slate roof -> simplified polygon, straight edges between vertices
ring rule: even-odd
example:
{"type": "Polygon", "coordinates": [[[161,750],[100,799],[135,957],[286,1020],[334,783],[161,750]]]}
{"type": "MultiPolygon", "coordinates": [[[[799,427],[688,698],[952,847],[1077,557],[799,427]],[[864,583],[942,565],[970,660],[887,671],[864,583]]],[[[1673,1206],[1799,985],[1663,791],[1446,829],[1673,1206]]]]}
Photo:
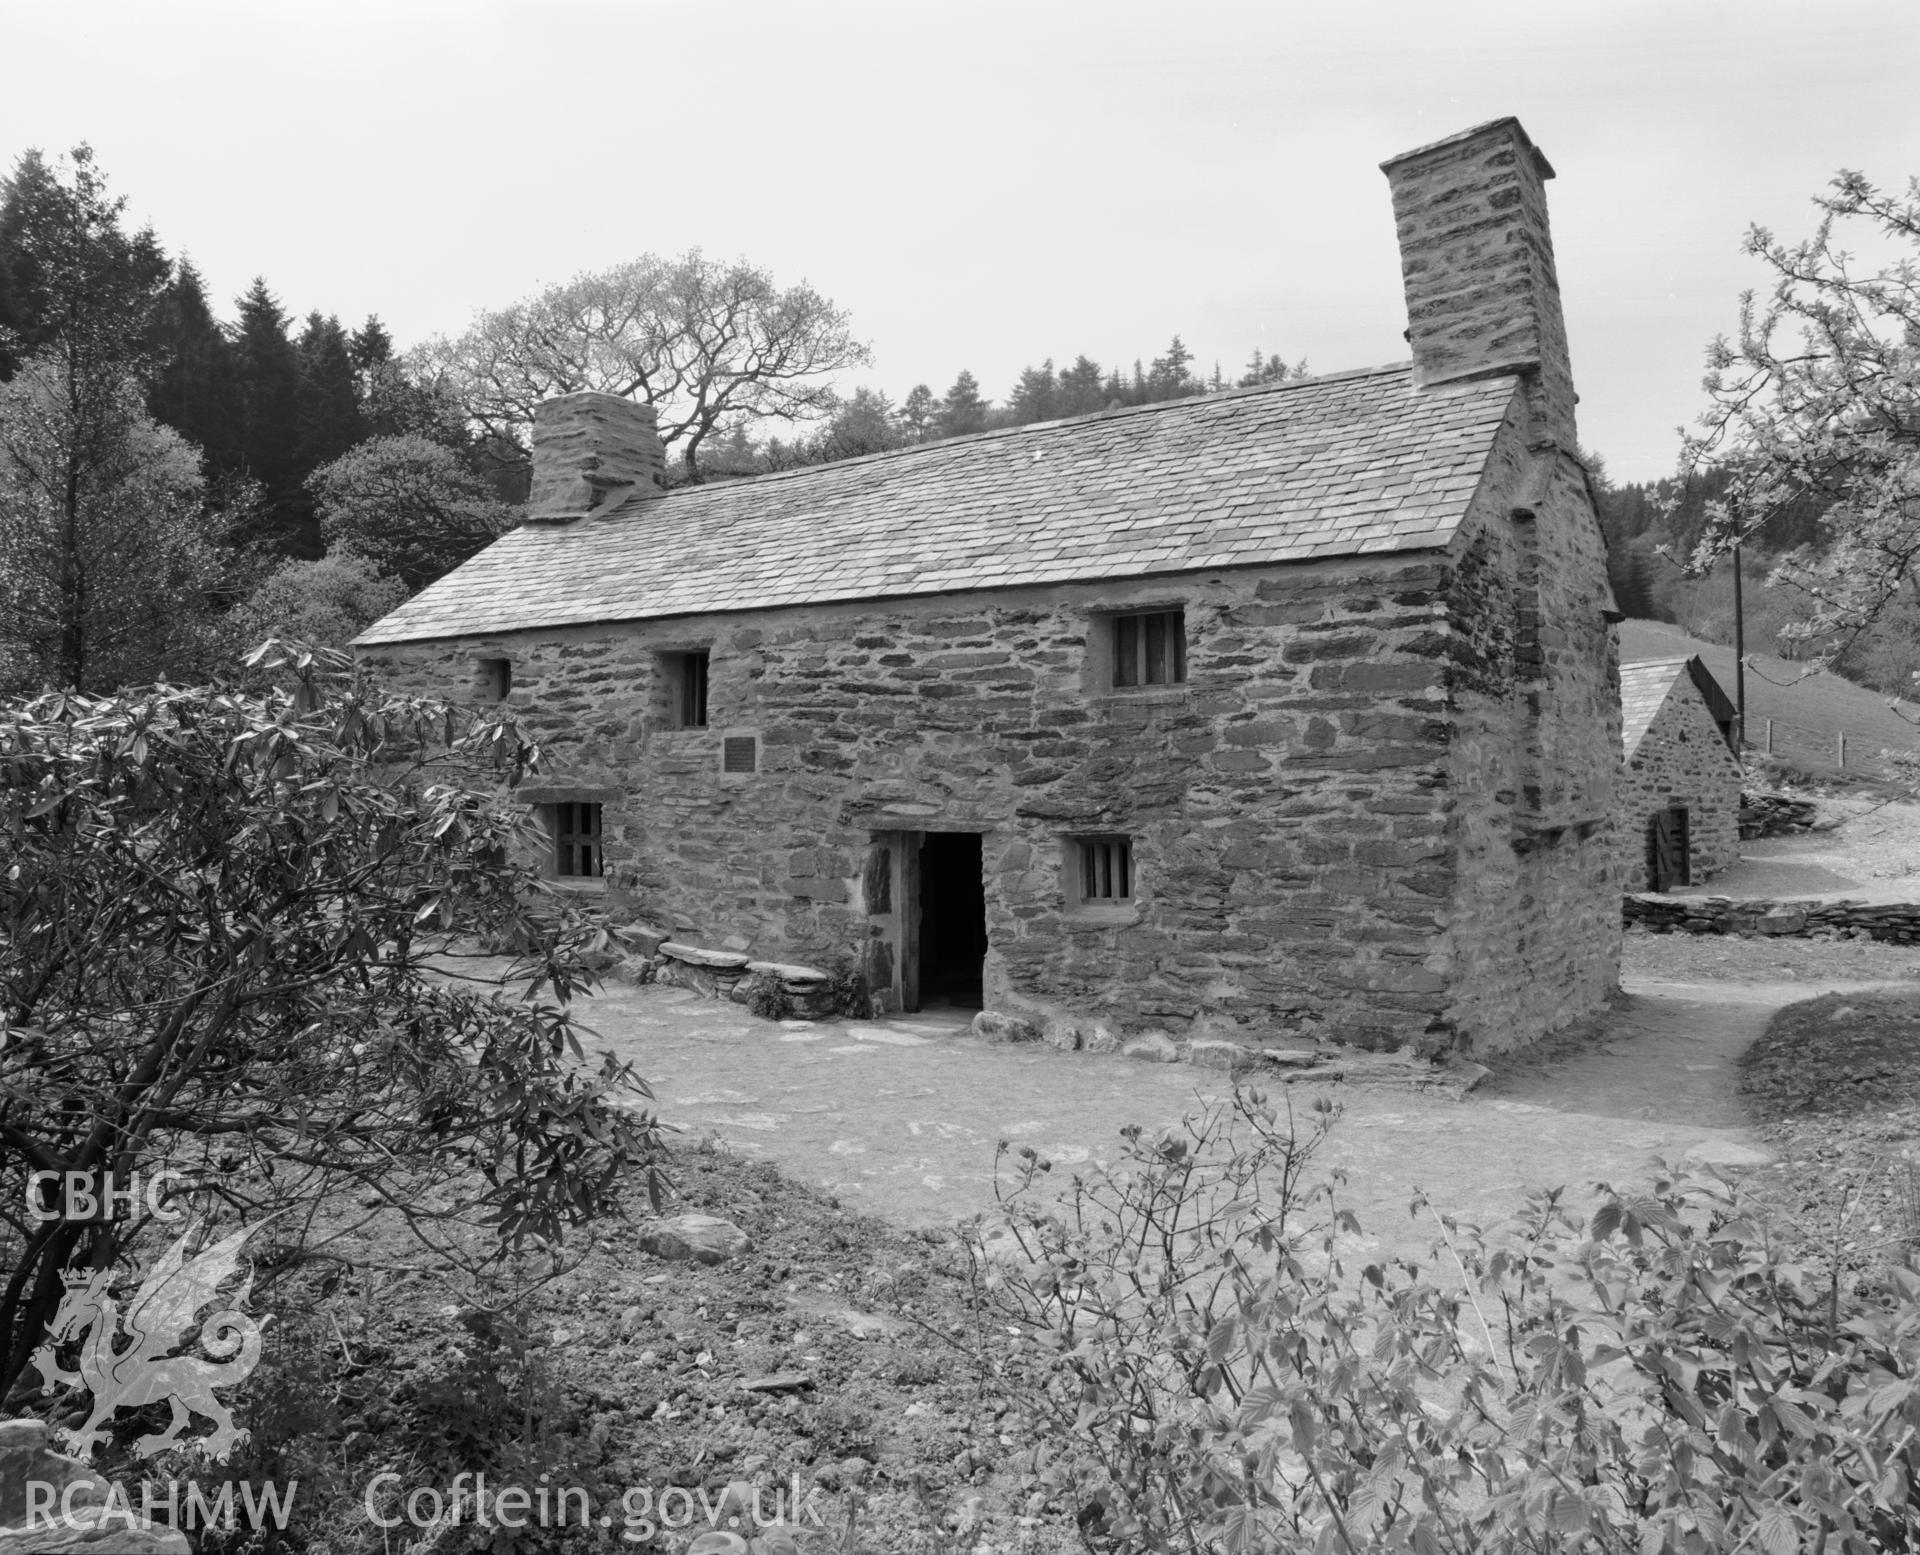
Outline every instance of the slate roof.
{"type": "Polygon", "coordinates": [[[1020,428],[781,474],[680,489],[661,497],[629,498],[605,514],[562,525],[529,524],[513,531],[364,632],[356,642],[369,645],[581,624],[1124,577],[1445,546],[1464,516],[1518,383],[1508,376],[1417,390],[1403,365],[1020,428]]]}
{"type": "Polygon", "coordinates": [[[1706,704],[1710,715],[1732,747],[1731,721],[1736,717],[1734,705],[1698,655],[1634,662],[1621,665],[1622,740],[1625,758],[1630,759],[1682,675],[1689,678],[1706,704]]]}

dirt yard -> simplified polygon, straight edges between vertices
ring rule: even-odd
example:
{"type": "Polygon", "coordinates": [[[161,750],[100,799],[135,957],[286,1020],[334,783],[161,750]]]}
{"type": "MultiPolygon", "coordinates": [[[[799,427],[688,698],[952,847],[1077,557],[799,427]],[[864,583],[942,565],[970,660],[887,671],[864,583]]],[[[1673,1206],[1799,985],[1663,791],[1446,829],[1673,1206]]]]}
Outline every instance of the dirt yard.
{"type": "Polygon", "coordinates": [[[1815,799],[1825,815],[1843,821],[1836,830],[1743,841],[1740,862],[1711,880],[1673,894],[1772,897],[1836,895],[1866,900],[1920,900],[1920,805],[1854,793],[1795,793],[1794,797],[1815,799]]]}
{"type": "MultiPolygon", "coordinates": [[[[1069,1171],[1103,1155],[1123,1120],[1156,1125],[1220,1090],[1224,1077],[1174,1066],[983,1044],[938,1019],[782,1028],[672,989],[613,989],[595,999],[589,1023],[656,1076],[663,1113],[686,1130],[675,1164],[681,1208],[727,1217],[754,1239],[750,1255],[717,1268],[663,1263],[636,1249],[630,1230],[606,1226],[572,1268],[531,1295],[507,1341],[484,1350],[462,1329],[458,1293],[403,1274],[370,1270],[330,1291],[297,1274],[277,1292],[293,1336],[313,1338],[297,1376],[262,1365],[257,1396],[300,1391],[332,1402],[324,1455],[430,1464],[449,1438],[498,1424],[487,1417],[423,1421],[422,1403],[460,1397],[476,1364],[510,1383],[558,1457],[545,1470],[588,1487],[613,1523],[583,1531],[566,1547],[684,1551],[687,1535],[621,1541],[620,1496],[635,1487],[704,1489],[716,1499],[730,1482],[801,1483],[837,1538],[854,1515],[858,1555],[963,1549],[998,1555],[1062,1555],[1076,1548],[1066,1507],[1049,1502],[1033,1471],[1046,1433],[1008,1404],[994,1377],[1017,1363],[978,1322],[951,1219],[989,1205],[996,1140],[1030,1141],[1069,1171]],[[964,1523],[965,1543],[938,1541],[964,1523]]],[[[1532,1184],[1636,1181],[1656,1155],[1744,1161],[1778,1150],[1780,1163],[1739,1168],[1790,1221],[1840,1225],[1833,1256],[1857,1271],[1905,1232],[1877,1155],[1905,1121],[1877,1103],[1909,1105],[1920,1024],[1903,986],[1920,993],[1920,951],[1855,942],[1735,941],[1635,934],[1627,938],[1627,997],[1616,1011],[1505,1065],[1470,1098],[1332,1087],[1345,1109],[1322,1160],[1346,1170],[1365,1236],[1403,1253],[1424,1253],[1430,1231],[1407,1215],[1415,1183],[1464,1220],[1501,1221],[1532,1184]],[[1825,1075],[1813,1094],[1846,1096],[1842,1110],[1805,1106],[1806,1075],[1825,1075]],[[1796,1005],[1821,987],[1850,990],[1796,1005]]],[[[812,1555],[843,1548],[818,1529],[793,1546],[812,1555]]]]}

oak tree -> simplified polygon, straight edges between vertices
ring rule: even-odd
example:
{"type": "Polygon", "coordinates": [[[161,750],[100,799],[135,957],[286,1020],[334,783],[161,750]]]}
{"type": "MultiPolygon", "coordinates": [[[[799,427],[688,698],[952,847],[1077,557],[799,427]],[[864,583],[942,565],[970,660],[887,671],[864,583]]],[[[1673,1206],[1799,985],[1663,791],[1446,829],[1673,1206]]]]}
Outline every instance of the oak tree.
{"type": "Polygon", "coordinates": [[[870,349],[852,335],[848,314],[804,282],[781,288],[766,269],[741,260],[723,264],[694,251],[673,259],[647,255],[604,271],[585,273],[506,308],[482,313],[460,338],[429,341],[409,357],[417,379],[444,388],[500,448],[522,444],[535,404],[554,395],[590,389],[634,398],[657,408],[663,440],[690,480],[700,479],[702,447],[728,427],[744,421],[804,421],[830,412],[836,404],[831,375],[867,363],[870,349]]]}

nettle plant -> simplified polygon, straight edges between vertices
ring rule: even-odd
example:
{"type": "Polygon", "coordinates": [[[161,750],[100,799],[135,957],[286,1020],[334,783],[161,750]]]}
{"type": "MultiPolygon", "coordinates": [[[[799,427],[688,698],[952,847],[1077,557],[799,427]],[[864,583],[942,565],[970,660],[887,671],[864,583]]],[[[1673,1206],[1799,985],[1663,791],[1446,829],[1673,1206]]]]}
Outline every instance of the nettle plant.
{"type": "Polygon", "coordinates": [[[1731,1182],[1663,1175],[1641,1196],[1603,1190],[1599,1212],[1584,1227],[1548,1192],[1496,1237],[1445,1219],[1432,1268],[1408,1260],[1349,1269],[1342,1236],[1359,1228],[1310,1164],[1338,1109],[1319,1101],[1303,1125],[1256,1090],[1247,1089],[1156,1138],[1129,1130],[1122,1159],[1055,1192],[1047,1162],[1025,1150],[1002,1158],[1001,1231],[978,1230],[971,1245],[980,1306],[1016,1354],[996,1357],[995,1378],[1064,1445],[1036,1452],[1031,1471],[1038,1486],[1074,1508],[1086,1547],[1100,1552],[1391,1552],[1620,1551],[1640,1555],[1885,1551],[1920,1547],[1913,1479],[1920,1466],[1920,1275],[1893,1267],[1877,1304],[1847,1304],[1800,1265],[1793,1241],[1748,1212],[1731,1182]]]}
{"type": "Polygon", "coordinates": [[[197,1185],[195,1211],[252,1222],[271,1215],[281,1253],[382,1216],[402,1223],[447,1267],[481,1268],[517,1250],[552,1245],[568,1226],[620,1208],[622,1185],[659,1158],[646,1084],[624,1063],[585,1064],[569,1005],[606,934],[526,865],[528,814],[510,792],[540,757],[510,722],[384,691],[344,656],[270,644],[252,656],[253,688],[161,685],[101,698],[56,693],[0,706],[0,1397],[40,1342],[70,1266],[111,1268],[145,1235],[151,1245],[175,1234],[145,1216],[93,1224],[35,1214],[25,1191],[30,1172],[126,1187],[168,1170],[197,1185]],[[455,950],[462,941],[514,947],[518,962],[508,979],[467,978],[455,950]]]}

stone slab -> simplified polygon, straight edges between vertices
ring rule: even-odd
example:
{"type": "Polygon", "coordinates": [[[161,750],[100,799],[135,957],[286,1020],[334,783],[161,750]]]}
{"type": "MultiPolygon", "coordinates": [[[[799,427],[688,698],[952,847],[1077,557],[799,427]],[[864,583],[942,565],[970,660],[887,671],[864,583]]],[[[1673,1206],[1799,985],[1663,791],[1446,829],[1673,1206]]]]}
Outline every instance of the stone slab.
{"type": "Polygon", "coordinates": [[[712,950],[679,942],[668,941],[661,944],[658,951],[665,956],[692,965],[717,970],[745,971],[749,964],[749,957],[744,954],[721,950],[712,950]]]}
{"type": "Polygon", "coordinates": [[[768,961],[753,960],[745,962],[745,969],[751,975],[763,975],[775,977],[788,984],[825,984],[831,980],[830,974],[817,968],[804,965],[768,961]]]}
{"type": "Polygon", "coordinates": [[[752,1251],[753,1243],[746,1233],[729,1221],[705,1214],[687,1213],[641,1227],[637,1240],[642,1249],[657,1257],[673,1260],[688,1260],[710,1265],[719,1264],[752,1251]]]}

